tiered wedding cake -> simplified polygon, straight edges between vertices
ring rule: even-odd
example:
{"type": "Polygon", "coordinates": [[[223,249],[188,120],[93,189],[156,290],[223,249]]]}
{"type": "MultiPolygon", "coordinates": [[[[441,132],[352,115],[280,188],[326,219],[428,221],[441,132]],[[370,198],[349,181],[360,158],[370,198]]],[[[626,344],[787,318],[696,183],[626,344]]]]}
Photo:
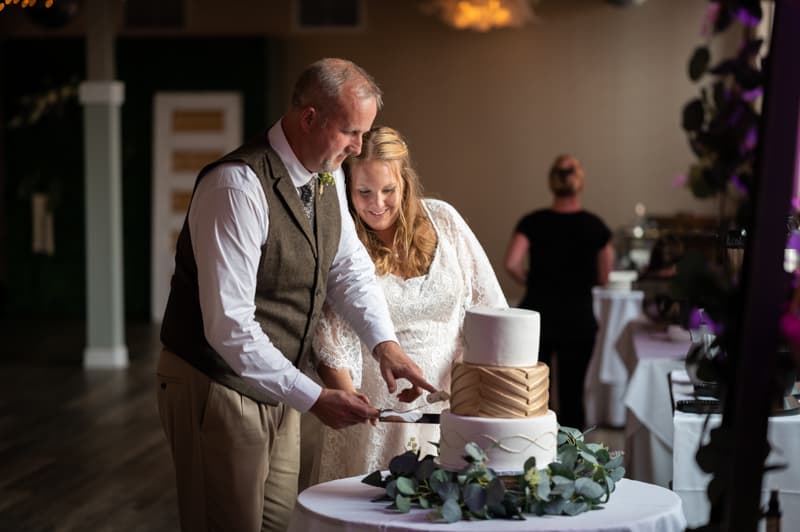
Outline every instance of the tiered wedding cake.
{"type": "Polygon", "coordinates": [[[455,364],[452,371],[451,408],[442,412],[439,464],[446,469],[459,470],[467,464],[463,459],[465,443],[473,442],[483,448],[489,460],[488,466],[500,474],[513,474],[522,472],[526,459],[535,456],[537,468],[543,468],[556,459],[558,425],[555,413],[548,409],[549,389],[549,367],[538,361],[540,318],[538,312],[521,309],[498,309],[477,307],[467,311],[464,323],[465,349],[463,361],[455,364]]]}

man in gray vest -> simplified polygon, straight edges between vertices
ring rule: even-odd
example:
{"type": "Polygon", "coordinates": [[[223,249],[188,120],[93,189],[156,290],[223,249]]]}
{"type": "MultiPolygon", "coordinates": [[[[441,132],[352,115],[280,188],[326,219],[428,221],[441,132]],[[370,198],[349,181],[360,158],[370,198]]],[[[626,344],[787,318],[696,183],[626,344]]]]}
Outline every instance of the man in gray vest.
{"type": "Polygon", "coordinates": [[[321,387],[297,369],[299,361],[309,355],[312,334],[325,299],[344,315],[379,360],[389,391],[396,392],[396,379],[405,378],[413,385],[402,393],[407,400],[436,389],[424,380],[421,370],[399,347],[381,290],[375,282],[373,263],[357,238],[347,207],[341,163],[349,156],[360,153],[362,134],[369,130],[382,103],[380,89],[366,72],[351,62],[339,59],[324,59],[309,66],[297,79],[289,111],[265,134],[203,169],[197,179],[189,211],[177,242],[175,268],[161,332],[163,347],[158,366],[158,407],[175,465],[182,530],[216,530],[249,531],[285,529],[297,495],[300,412],[311,411],[324,423],[339,428],[375,419],[378,413],[364,396],[321,387]]]}

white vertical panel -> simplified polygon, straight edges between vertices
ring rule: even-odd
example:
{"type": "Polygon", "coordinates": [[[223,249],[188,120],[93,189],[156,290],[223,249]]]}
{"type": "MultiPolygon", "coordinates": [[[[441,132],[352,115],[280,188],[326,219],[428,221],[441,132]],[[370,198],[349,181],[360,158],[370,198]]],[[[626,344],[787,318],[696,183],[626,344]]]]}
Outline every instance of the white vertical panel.
{"type": "Polygon", "coordinates": [[[197,165],[175,169],[174,164],[176,157],[197,154],[213,154],[222,155],[231,151],[242,143],[242,98],[239,92],[216,92],[200,93],[178,92],[162,92],[155,95],[154,110],[151,264],[151,319],[155,322],[161,321],[169,292],[170,281],[174,268],[174,254],[175,236],[180,232],[186,213],[173,207],[174,194],[191,193],[197,173],[205,163],[213,162],[199,157],[197,165]],[[193,122],[198,127],[175,130],[175,115],[200,117],[193,122]],[[215,120],[203,120],[203,116],[212,116],[216,113],[222,113],[219,129],[209,129],[202,127],[202,122],[211,123],[215,120]]]}

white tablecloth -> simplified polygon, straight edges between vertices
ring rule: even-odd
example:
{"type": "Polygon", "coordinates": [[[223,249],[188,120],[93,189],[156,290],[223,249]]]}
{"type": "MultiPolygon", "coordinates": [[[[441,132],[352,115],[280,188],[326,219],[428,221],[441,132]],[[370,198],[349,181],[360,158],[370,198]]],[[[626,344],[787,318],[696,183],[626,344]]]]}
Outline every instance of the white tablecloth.
{"type": "MultiPolygon", "coordinates": [[[[707,416],[676,411],[674,417],[673,490],[682,498],[686,519],[691,527],[707,523],[710,509],[706,491],[710,476],[702,472],[697,465],[695,456],[701,441],[707,442],[708,430],[721,424],[721,415],[711,415],[704,434],[703,427],[707,416]]],[[[800,530],[800,415],[770,417],[768,427],[768,440],[772,449],[767,461],[767,465],[782,463],[789,464],[787,469],[765,473],[762,483],[762,505],[766,506],[770,490],[778,488],[780,505],[782,512],[782,528],[784,532],[800,530]]],[[[689,381],[685,371],[676,371],[672,373],[674,385],[674,400],[689,398],[683,393],[691,393],[691,387],[684,384],[689,381]]],[[[764,530],[763,521],[759,529],[764,530]]]]}
{"type": "Polygon", "coordinates": [[[359,476],[314,485],[300,494],[288,530],[292,532],[339,532],[433,530],[445,532],[456,531],[597,531],[630,532],[674,532],[684,530],[685,524],[680,499],[673,493],[657,486],[625,479],[619,482],[609,501],[602,510],[587,512],[574,516],[527,516],[525,521],[501,520],[475,521],[462,521],[450,524],[429,522],[427,510],[415,509],[405,514],[386,509],[387,502],[374,503],[369,501],[381,494],[383,490],[362,484],[359,476]]]}
{"type": "Polygon", "coordinates": [[[618,291],[595,288],[593,292],[594,310],[599,326],[594,349],[584,384],[585,393],[584,398],[587,426],[600,425],[620,427],[625,424],[625,413],[623,397],[629,373],[617,350],[617,340],[627,324],[642,315],[643,291],[618,291]]]}
{"type": "Polygon", "coordinates": [[[683,360],[690,346],[690,341],[675,342],[669,339],[665,333],[645,321],[633,321],[626,326],[617,343],[617,349],[631,376],[624,397],[626,412],[625,439],[625,459],[626,477],[667,487],[672,478],[672,413],[667,376],[670,371],[684,367],[683,360]]]}

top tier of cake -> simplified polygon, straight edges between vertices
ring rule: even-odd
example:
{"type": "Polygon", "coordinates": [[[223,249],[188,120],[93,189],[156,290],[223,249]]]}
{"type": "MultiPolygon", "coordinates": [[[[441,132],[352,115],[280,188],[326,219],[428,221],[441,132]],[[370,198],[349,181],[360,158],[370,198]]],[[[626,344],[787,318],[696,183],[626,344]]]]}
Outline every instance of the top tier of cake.
{"type": "Polygon", "coordinates": [[[464,332],[465,349],[463,361],[472,364],[495,366],[526,367],[534,366],[538,361],[540,334],[540,315],[536,311],[514,308],[503,309],[484,307],[474,307],[466,311],[463,328],[464,332]]]}

